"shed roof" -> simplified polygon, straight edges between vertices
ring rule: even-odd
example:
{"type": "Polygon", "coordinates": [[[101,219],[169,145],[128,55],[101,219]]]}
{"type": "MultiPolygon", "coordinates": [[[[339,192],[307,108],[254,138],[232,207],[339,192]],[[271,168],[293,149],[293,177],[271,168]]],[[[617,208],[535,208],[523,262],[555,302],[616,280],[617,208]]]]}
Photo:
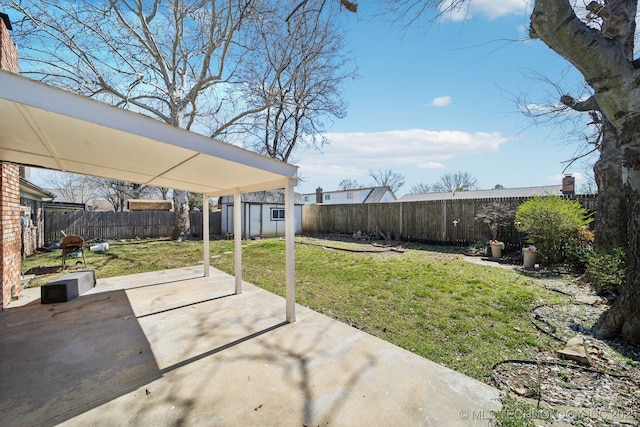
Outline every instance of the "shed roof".
{"type": "Polygon", "coordinates": [[[448,192],[417,194],[407,194],[398,199],[399,202],[421,201],[442,200],[471,199],[511,198],[509,197],[526,197],[552,195],[561,195],[562,185],[552,185],[550,186],[527,187],[503,189],[480,190],[470,191],[448,192]]]}
{"type": "MultiPolygon", "coordinates": [[[[285,195],[283,190],[268,190],[264,191],[246,193],[242,194],[242,201],[248,203],[282,204],[284,204],[285,200],[285,195]]],[[[295,192],[294,197],[294,204],[305,204],[301,194],[295,192]]]]}
{"type": "Polygon", "coordinates": [[[208,137],[178,128],[130,111],[118,108],[5,71],[0,71],[0,160],[46,168],[208,194],[212,196],[230,194],[237,190],[244,192],[286,187],[288,180],[297,178],[297,167],[208,137]]]}

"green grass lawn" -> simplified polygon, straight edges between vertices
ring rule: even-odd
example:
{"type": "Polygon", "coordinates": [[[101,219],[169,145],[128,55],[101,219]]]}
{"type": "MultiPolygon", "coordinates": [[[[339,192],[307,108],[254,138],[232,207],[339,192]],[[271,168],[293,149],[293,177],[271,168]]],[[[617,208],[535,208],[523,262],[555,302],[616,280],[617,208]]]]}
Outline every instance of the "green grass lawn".
{"type": "MultiPolygon", "coordinates": [[[[485,382],[489,381],[492,366],[498,361],[509,358],[534,358],[538,348],[547,347],[529,320],[528,311],[537,304],[558,302],[565,298],[535,285],[534,280],[510,270],[476,265],[449,254],[424,250],[408,250],[403,253],[360,253],[335,250],[313,245],[296,244],[296,292],[297,302],[420,355],[485,382]]],[[[202,242],[174,242],[165,240],[123,242],[113,242],[106,253],[87,253],[87,267],[95,269],[98,278],[192,265],[202,263],[202,242]]],[[[243,242],[243,279],[284,297],[285,244],[279,239],[243,242]]],[[[211,266],[233,274],[233,241],[211,241],[211,266]]],[[[60,252],[41,255],[24,260],[23,270],[36,266],[60,265],[60,252]]]]}

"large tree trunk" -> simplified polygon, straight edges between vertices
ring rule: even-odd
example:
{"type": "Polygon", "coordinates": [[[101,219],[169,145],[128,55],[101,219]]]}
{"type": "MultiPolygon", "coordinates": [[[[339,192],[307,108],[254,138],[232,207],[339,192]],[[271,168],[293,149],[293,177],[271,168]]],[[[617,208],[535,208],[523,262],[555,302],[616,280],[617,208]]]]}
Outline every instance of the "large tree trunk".
{"type": "Polygon", "coordinates": [[[611,308],[603,314],[594,328],[595,335],[602,338],[612,338],[618,336],[636,343],[640,343],[640,135],[638,131],[640,127],[640,114],[636,114],[634,118],[628,121],[622,129],[620,140],[622,147],[625,182],[625,194],[629,214],[628,229],[629,244],[628,249],[628,273],[626,283],[620,296],[611,308]]]}
{"type": "Polygon", "coordinates": [[[640,72],[633,63],[633,53],[637,0],[609,0],[604,2],[604,8],[594,2],[593,12],[603,25],[600,30],[587,25],[578,18],[569,0],[536,0],[531,17],[531,36],[543,40],[546,45],[573,64],[581,73],[594,92],[600,110],[615,130],[623,163],[622,173],[628,217],[628,274],[626,283],[618,300],[601,318],[593,328],[596,335],[607,339],[617,336],[640,344],[640,119],[640,72]]]}
{"type": "Polygon", "coordinates": [[[602,122],[602,134],[600,156],[593,168],[598,189],[597,204],[595,219],[595,238],[594,246],[597,251],[608,252],[617,247],[627,247],[628,242],[627,229],[627,211],[622,176],[622,155],[615,130],[609,121],[603,117],[602,122]]]}
{"type": "Polygon", "coordinates": [[[190,222],[189,213],[188,192],[180,190],[173,190],[174,208],[174,215],[172,239],[181,241],[190,237],[190,222]]]}

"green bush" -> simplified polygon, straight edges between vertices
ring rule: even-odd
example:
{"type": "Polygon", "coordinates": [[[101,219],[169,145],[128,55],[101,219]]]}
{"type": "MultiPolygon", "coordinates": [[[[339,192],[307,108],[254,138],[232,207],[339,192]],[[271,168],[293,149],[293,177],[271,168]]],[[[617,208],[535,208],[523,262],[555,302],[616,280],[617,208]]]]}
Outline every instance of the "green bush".
{"type": "Polygon", "coordinates": [[[590,244],[582,244],[570,243],[565,246],[564,250],[565,262],[571,266],[575,272],[581,273],[585,272],[589,259],[589,258],[593,251],[590,244]]]}
{"type": "Polygon", "coordinates": [[[588,259],[586,272],[588,277],[594,285],[598,293],[605,291],[612,291],[617,293],[621,292],[626,280],[626,275],[627,271],[626,264],[626,251],[622,248],[616,248],[610,253],[599,253],[595,252],[588,256],[588,259]]]}
{"type": "Polygon", "coordinates": [[[592,220],[587,210],[576,200],[565,199],[558,196],[536,196],[519,206],[516,215],[516,221],[520,224],[519,229],[527,234],[527,240],[539,250],[543,263],[550,264],[556,264],[564,261],[564,250],[567,245],[572,244],[577,245],[588,244],[592,234],[588,230],[588,225],[592,220]]]}

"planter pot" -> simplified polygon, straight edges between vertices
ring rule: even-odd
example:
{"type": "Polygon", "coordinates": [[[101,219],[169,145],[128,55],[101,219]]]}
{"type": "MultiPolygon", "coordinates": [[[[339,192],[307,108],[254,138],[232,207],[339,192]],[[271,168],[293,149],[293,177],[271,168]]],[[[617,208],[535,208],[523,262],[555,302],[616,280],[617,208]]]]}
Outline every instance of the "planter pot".
{"type": "Polygon", "coordinates": [[[494,258],[500,258],[501,256],[502,248],[502,244],[491,244],[491,257],[494,258]]]}
{"type": "Polygon", "coordinates": [[[537,253],[538,252],[534,251],[525,249],[523,251],[523,267],[526,268],[533,268],[535,264],[537,253]]]}

